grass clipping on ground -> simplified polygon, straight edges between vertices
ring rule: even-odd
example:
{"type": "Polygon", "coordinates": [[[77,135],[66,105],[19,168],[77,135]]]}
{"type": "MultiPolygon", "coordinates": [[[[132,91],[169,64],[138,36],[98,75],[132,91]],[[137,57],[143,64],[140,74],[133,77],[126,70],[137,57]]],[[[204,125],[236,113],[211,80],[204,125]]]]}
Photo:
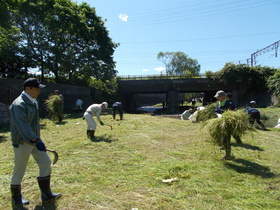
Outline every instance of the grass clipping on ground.
{"type": "Polygon", "coordinates": [[[241,136],[249,132],[250,131],[255,131],[255,130],[248,122],[248,115],[245,113],[237,111],[230,111],[230,110],[224,112],[221,118],[216,118],[206,121],[204,125],[207,131],[209,132],[210,138],[215,144],[220,144],[222,136],[226,135],[231,136],[231,135],[236,136],[241,136]]]}

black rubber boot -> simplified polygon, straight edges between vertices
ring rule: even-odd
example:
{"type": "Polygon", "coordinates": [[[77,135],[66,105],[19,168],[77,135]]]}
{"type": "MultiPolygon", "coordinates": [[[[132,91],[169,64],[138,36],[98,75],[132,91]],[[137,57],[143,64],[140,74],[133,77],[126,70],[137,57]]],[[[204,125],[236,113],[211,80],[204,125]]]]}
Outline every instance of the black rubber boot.
{"type": "Polygon", "coordinates": [[[90,130],[87,130],[87,137],[90,138],[91,138],[90,132],[91,134],[90,130]]]}
{"type": "Polygon", "coordinates": [[[51,201],[61,197],[63,195],[60,193],[52,193],[51,189],[50,188],[50,176],[46,176],[48,177],[39,177],[37,178],[38,182],[41,192],[41,197],[42,201],[51,201]]]}
{"type": "Polygon", "coordinates": [[[90,136],[91,139],[95,139],[94,132],[95,134],[95,130],[91,130],[90,135],[90,136]]]}
{"type": "Polygon", "coordinates": [[[12,202],[12,204],[13,208],[24,209],[26,208],[23,208],[23,205],[28,205],[29,203],[29,201],[23,198],[22,199],[21,189],[21,185],[11,185],[12,202]]]}

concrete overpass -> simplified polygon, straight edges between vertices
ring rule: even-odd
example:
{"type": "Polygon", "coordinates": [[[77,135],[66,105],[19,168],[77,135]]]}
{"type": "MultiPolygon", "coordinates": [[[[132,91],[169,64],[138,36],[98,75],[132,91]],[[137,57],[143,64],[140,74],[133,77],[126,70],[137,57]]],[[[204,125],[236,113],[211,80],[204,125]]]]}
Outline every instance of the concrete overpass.
{"type": "Polygon", "coordinates": [[[204,78],[164,79],[136,79],[118,79],[119,94],[124,105],[125,112],[131,112],[135,111],[137,105],[135,101],[135,94],[153,94],[162,93],[166,94],[166,101],[167,111],[170,113],[175,113],[179,111],[178,97],[179,93],[204,93],[204,99],[203,104],[213,101],[213,97],[217,90],[221,89],[225,91],[229,91],[233,94],[236,105],[238,105],[238,97],[239,83],[237,83],[233,86],[229,87],[222,81],[218,82],[214,82],[208,79],[204,78]]]}

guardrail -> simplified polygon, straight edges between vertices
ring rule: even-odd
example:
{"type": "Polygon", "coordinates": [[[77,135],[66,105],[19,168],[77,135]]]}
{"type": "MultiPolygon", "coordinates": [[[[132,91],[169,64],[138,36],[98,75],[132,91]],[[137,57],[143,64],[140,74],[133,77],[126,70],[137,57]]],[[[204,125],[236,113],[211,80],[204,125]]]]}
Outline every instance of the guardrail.
{"type": "Polygon", "coordinates": [[[131,75],[117,76],[117,80],[150,80],[167,79],[179,79],[196,78],[204,78],[206,77],[205,74],[200,74],[198,75],[194,75],[196,76],[190,75],[173,76],[167,75],[135,75],[131,75]]]}

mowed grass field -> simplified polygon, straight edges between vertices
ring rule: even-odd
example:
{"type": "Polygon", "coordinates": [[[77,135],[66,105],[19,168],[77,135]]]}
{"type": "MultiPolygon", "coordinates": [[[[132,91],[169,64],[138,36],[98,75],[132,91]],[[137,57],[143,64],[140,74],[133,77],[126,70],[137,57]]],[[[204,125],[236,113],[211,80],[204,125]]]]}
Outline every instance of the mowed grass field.
{"type": "MultiPolygon", "coordinates": [[[[220,151],[218,146],[212,144],[206,132],[202,129],[200,123],[193,123],[172,118],[164,118],[159,116],[124,114],[124,121],[113,121],[111,116],[105,112],[101,117],[104,123],[113,127],[98,125],[96,133],[98,141],[94,142],[86,138],[86,122],[78,115],[69,115],[60,125],[45,119],[41,120],[41,137],[49,149],[56,150],[59,154],[59,160],[53,167],[51,184],[53,192],[59,192],[64,195],[55,203],[42,204],[40,200],[40,192],[37,184],[38,168],[32,157],[30,159],[26,173],[22,183],[22,194],[32,202],[26,208],[31,209],[139,209],[158,209],[162,210],[177,209],[280,209],[280,129],[270,129],[270,131],[257,131],[242,138],[244,144],[239,146],[232,139],[232,152],[234,159],[226,161],[220,160],[224,155],[224,151],[220,151]],[[161,181],[173,178],[178,178],[174,182],[166,183],[161,181]]],[[[13,152],[10,139],[10,133],[8,128],[1,128],[0,139],[0,179],[0,209],[11,209],[10,181],[13,164],[13,152]]],[[[274,114],[274,118],[280,117],[280,108],[275,108],[266,112],[274,114]]],[[[49,153],[52,159],[53,155],[49,153]]]]}

